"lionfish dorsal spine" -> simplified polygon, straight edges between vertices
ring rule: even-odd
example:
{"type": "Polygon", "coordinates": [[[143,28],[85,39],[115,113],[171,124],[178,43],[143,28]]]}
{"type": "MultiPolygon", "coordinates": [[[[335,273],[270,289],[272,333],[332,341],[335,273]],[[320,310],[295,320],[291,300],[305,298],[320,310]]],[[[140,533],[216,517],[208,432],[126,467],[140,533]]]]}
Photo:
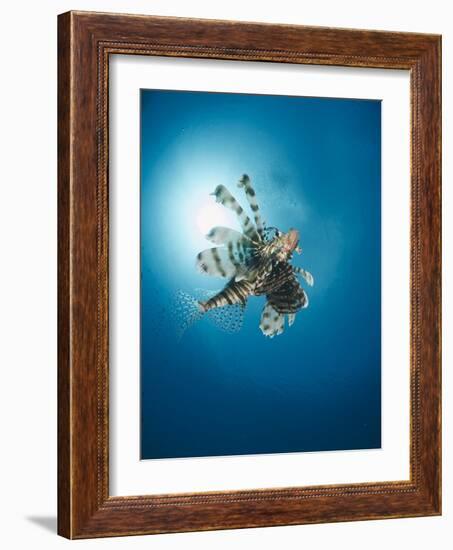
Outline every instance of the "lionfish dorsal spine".
{"type": "Polygon", "coordinates": [[[244,234],[246,236],[253,241],[258,242],[261,240],[256,228],[241,206],[232,194],[228,190],[224,185],[218,185],[212,194],[215,196],[217,202],[228,208],[236,213],[244,234]]]}
{"type": "Polygon", "coordinates": [[[259,206],[257,200],[255,191],[251,183],[250,177],[245,173],[241,178],[238,183],[238,187],[243,187],[245,191],[247,199],[254,216],[255,225],[259,235],[261,239],[263,238],[264,224],[261,217],[259,206]]]}

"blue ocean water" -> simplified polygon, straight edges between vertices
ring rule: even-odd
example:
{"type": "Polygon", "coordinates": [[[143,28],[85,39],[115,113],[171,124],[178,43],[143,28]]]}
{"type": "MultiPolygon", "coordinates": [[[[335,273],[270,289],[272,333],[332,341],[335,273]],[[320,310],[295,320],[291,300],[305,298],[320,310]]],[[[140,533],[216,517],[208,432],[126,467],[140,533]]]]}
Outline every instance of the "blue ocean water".
{"type": "Polygon", "coordinates": [[[379,448],[381,444],[381,110],[380,101],[171,91],[141,90],[141,459],[379,448]],[[265,222],[286,232],[291,226],[300,230],[302,252],[293,262],[314,274],[315,287],[304,286],[311,302],[308,308],[298,313],[295,324],[273,339],[264,338],[258,326],[264,298],[250,298],[241,332],[234,334],[225,333],[205,319],[195,323],[179,340],[173,324],[172,300],[179,288],[192,295],[199,289],[220,290],[226,281],[198,273],[195,268],[196,253],[212,245],[204,237],[210,226],[227,224],[238,229],[237,221],[209,195],[217,185],[224,184],[245,207],[245,194],[235,186],[243,172],[251,177],[265,222]]]}

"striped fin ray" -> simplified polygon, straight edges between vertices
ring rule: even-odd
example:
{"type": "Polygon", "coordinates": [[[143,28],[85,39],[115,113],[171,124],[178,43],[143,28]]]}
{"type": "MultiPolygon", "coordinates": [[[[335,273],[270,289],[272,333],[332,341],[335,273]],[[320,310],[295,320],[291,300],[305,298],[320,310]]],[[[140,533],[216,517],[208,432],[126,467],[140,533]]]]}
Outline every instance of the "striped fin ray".
{"type": "Polygon", "coordinates": [[[285,262],[269,262],[262,267],[256,278],[255,291],[255,295],[267,294],[271,294],[284,285],[290,280],[294,280],[295,279],[292,266],[285,262]]]}
{"type": "Polygon", "coordinates": [[[288,325],[291,326],[293,325],[296,317],[296,315],[295,313],[292,313],[288,314],[288,325]]]}
{"type": "Polygon", "coordinates": [[[240,277],[244,275],[247,271],[252,258],[253,249],[245,246],[242,241],[234,242],[230,242],[225,246],[215,247],[202,251],[197,255],[196,262],[196,266],[200,272],[213,276],[217,276],[227,278],[240,277]]]}
{"type": "Polygon", "coordinates": [[[206,236],[208,240],[216,244],[223,244],[227,245],[229,243],[247,243],[252,246],[252,242],[240,232],[230,228],[221,226],[217,226],[212,228],[206,236]]]}
{"type": "Polygon", "coordinates": [[[274,309],[280,313],[285,313],[290,314],[298,312],[301,309],[308,307],[309,301],[307,295],[298,282],[295,278],[288,281],[280,287],[268,295],[268,300],[274,309]]]}
{"type": "Polygon", "coordinates": [[[268,337],[272,338],[277,335],[281,334],[284,330],[285,320],[285,316],[282,314],[277,312],[269,302],[267,302],[263,310],[261,317],[259,326],[263,334],[268,337]]]}
{"type": "Polygon", "coordinates": [[[245,191],[248,202],[253,213],[256,227],[261,239],[263,238],[264,225],[261,217],[258,203],[256,198],[256,194],[254,189],[251,184],[251,180],[247,174],[244,174],[241,178],[238,183],[238,187],[243,187],[245,191]]]}
{"type": "Polygon", "coordinates": [[[243,209],[237,201],[234,196],[230,193],[226,187],[222,185],[218,185],[212,194],[215,196],[217,202],[230,209],[236,213],[244,233],[248,238],[256,242],[261,240],[256,228],[250,218],[245,213],[243,209]]]}
{"type": "Polygon", "coordinates": [[[294,267],[293,269],[294,273],[298,274],[299,275],[306,281],[309,286],[313,286],[314,284],[314,279],[311,273],[299,267],[294,267]]]}

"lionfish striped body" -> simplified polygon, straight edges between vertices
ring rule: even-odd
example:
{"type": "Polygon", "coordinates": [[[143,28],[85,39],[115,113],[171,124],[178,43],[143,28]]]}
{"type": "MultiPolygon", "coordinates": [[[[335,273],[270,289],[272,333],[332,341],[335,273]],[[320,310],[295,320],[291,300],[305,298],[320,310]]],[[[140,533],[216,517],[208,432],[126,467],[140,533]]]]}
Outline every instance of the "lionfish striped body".
{"type": "Polygon", "coordinates": [[[253,213],[253,222],[227,188],[220,184],[213,193],[217,202],[236,213],[243,232],[224,227],[213,227],[206,238],[219,246],[202,251],[197,256],[197,267],[203,273],[230,279],[225,287],[217,294],[205,301],[198,302],[200,312],[204,313],[227,306],[239,304],[244,306],[250,296],[266,296],[267,300],[261,316],[260,329],[265,336],[273,337],[283,332],[287,315],[289,327],[294,323],[296,312],[308,306],[308,298],[297,277],[301,277],[312,287],[314,279],[309,272],[291,265],[293,251],[300,252],[298,245],[299,237],[297,230],[291,229],[285,234],[274,228],[266,228],[262,221],[255,192],[247,175],[243,175],[237,186],[244,188],[248,203],[253,213]]]}

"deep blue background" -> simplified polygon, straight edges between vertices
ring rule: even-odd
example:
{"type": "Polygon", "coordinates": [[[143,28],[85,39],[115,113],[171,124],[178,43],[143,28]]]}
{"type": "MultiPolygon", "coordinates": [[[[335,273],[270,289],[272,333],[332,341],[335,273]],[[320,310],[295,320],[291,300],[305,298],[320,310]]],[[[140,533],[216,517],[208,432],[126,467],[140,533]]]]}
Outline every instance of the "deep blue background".
{"type": "Polygon", "coordinates": [[[381,370],[380,219],[381,105],[379,101],[141,90],[141,269],[142,283],[141,340],[141,457],[154,458],[376,448],[381,446],[381,370]],[[309,308],[298,313],[295,324],[275,339],[266,339],[258,328],[263,298],[250,299],[242,331],[234,335],[223,332],[204,319],[188,330],[179,342],[172,324],[171,299],[179,288],[191,293],[197,288],[220,289],[225,281],[199,274],[193,265],[197,252],[210,246],[195,222],[202,204],[210,204],[209,194],[221,182],[245,205],[247,201],[235,183],[244,172],[251,176],[265,221],[286,231],[290,226],[300,229],[303,254],[293,261],[313,273],[316,286],[306,289],[310,299],[309,308]]]}

